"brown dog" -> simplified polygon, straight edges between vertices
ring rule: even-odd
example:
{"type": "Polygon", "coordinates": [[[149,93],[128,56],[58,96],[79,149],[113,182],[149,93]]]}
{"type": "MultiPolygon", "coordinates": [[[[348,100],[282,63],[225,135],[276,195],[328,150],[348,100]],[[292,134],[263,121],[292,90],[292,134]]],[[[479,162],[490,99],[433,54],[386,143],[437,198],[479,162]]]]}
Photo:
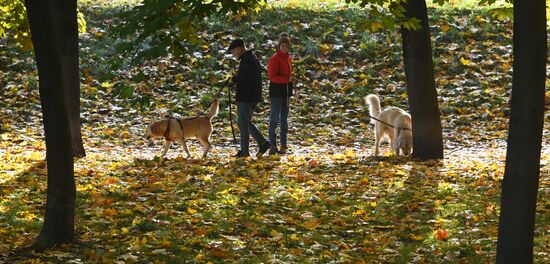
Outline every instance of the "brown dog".
{"type": "Polygon", "coordinates": [[[188,158],[192,158],[188,150],[186,143],[186,139],[195,138],[199,141],[204,148],[203,158],[207,156],[209,150],[211,149],[210,136],[213,130],[211,121],[218,113],[219,104],[217,99],[214,99],[211,105],[210,112],[205,116],[192,118],[182,119],[171,118],[155,122],[151,124],[147,127],[145,137],[150,140],[153,138],[164,137],[165,139],[165,146],[161,157],[165,156],[173,141],[177,141],[183,146],[188,158]]]}

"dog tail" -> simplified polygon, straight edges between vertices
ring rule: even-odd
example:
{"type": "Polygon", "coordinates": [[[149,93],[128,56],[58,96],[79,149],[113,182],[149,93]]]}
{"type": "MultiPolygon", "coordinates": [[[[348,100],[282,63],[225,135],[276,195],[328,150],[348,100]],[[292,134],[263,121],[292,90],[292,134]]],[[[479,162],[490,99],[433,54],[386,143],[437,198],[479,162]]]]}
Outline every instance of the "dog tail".
{"type": "Polygon", "coordinates": [[[219,104],[218,99],[214,99],[212,102],[210,111],[207,115],[207,116],[210,120],[214,117],[217,116],[219,109],[219,104]]]}
{"type": "Polygon", "coordinates": [[[219,103],[217,98],[212,101],[212,105],[210,107],[210,111],[206,117],[207,117],[211,120],[216,116],[218,115],[219,103]]]}
{"type": "MultiPolygon", "coordinates": [[[[381,106],[380,101],[378,96],[373,94],[369,94],[369,95],[363,98],[365,104],[368,105],[369,111],[369,115],[372,117],[378,117],[381,111],[381,106]]],[[[375,122],[372,118],[370,123],[374,123],[375,122]]]]}

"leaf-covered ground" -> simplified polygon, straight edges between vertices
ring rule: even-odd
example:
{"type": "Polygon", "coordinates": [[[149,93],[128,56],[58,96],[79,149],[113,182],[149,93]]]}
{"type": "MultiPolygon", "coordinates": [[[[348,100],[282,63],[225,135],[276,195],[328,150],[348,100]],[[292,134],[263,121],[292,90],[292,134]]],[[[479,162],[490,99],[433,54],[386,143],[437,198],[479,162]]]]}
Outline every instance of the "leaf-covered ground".
{"type": "MultiPolygon", "coordinates": [[[[164,57],[137,67],[124,66],[116,70],[107,68],[116,39],[112,31],[120,21],[116,16],[122,6],[112,3],[82,4],[80,8],[88,20],[88,28],[81,40],[83,131],[87,157],[75,161],[75,176],[77,183],[77,243],[30,257],[8,256],[13,252],[30,245],[40,230],[46,198],[46,164],[36,75],[31,54],[20,54],[8,40],[0,40],[0,116],[2,132],[0,139],[0,262],[55,263],[217,263],[230,262],[253,263],[492,263],[495,257],[500,189],[505,157],[511,83],[511,22],[493,20],[481,10],[430,9],[431,27],[437,84],[444,131],[445,160],[421,162],[407,158],[373,157],[372,127],[368,123],[360,98],[369,93],[380,93],[384,105],[407,106],[399,35],[395,32],[367,33],[354,27],[363,14],[360,10],[335,4],[313,6],[290,3],[286,6],[274,6],[248,17],[212,18],[199,30],[203,44],[191,46],[187,63],[164,57]],[[220,115],[215,118],[213,140],[215,147],[207,159],[198,159],[202,149],[197,143],[190,144],[194,159],[186,160],[180,146],[172,147],[165,162],[156,157],[161,151],[161,141],[149,148],[142,136],[147,123],[165,116],[190,116],[204,111],[220,82],[237,63],[222,54],[233,32],[254,42],[256,52],[265,65],[273,49],[273,42],[280,31],[289,31],[293,39],[299,89],[291,110],[290,146],[293,152],[289,155],[238,160],[228,157],[238,149],[231,141],[226,100],[222,102],[220,115]]],[[[535,236],[535,263],[550,263],[550,152],[549,143],[550,115],[546,113],[535,236]]],[[[266,132],[268,105],[263,103],[256,119],[262,131],[266,132]]]]}

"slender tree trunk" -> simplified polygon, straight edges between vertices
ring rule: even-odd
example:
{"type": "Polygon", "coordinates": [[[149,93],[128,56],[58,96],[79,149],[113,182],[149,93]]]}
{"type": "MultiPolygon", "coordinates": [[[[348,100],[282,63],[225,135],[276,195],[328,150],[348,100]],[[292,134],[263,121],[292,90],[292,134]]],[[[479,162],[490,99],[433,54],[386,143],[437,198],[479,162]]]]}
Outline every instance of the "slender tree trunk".
{"type": "Polygon", "coordinates": [[[537,195],[540,170],[540,162],[543,126],[544,120],[544,100],[547,47],[545,0],[523,0],[514,2],[514,17],[513,42],[514,64],[510,120],[507,153],[504,178],[502,184],[501,207],[497,248],[497,263],[533,263],[533,245],[537,195]]]}
{"type": "Polygon", "coordinates": [[[78,34],[77,11],[77,0],[59,0],[53,2],[53,14],[55,27],[56,29],[58,42],[60,46],[60,54],[62,58],[62,64],[64,75],[65,90],[71,134],[73,145],[73,157],[85,157],[85,150],[83,146],[81,131],[80,112],[80,87],[79,64],[79,51],[78,34]]]}
{"type": "Polygon", "coordinates": [[[76,189],[74,178],[71,138],[67,113],[62,65],[52,12],[52,0],[25,0],[39,76],[39,88],[46,142],[46,153],[48,176],[47,199],[45,217],[42,229],[32,248],[38,250],[43,250],[62,243],[71,243],[74,238],[74,220],[76,189]]]}
{"type": "Polygon", "coordinates": [[[415,30],[401,29],[403,47],[403,51],[409,103],[413,125],[413,156],[423,160],[443,158],[443,149],[442,130],[434,77],[431,43],[430,36],[426,4],[425,0],[410,0],[405,5],[407,11],[406,16],[410,18],[414,17],[421,20],[420,24],[421,29],[415,30]]]}

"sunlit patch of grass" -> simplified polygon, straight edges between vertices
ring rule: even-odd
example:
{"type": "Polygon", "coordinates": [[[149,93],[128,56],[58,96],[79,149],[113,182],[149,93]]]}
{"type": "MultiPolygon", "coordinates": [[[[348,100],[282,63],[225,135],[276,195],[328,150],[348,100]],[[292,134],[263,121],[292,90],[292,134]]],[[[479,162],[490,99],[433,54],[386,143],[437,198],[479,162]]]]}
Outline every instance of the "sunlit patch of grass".
{"type": "Polygon", "coordinates": [[[344,2],[346,1],[334,0],[268,0],[268,5],[275,7],[294,8],[301,8],[315,10],[329,10],[343,8],[351,5],[344,2]]]}
{"type": "MultiPolygon", "coordinates": [[[[77,233],[85,248],[72,248],[71,255],[46,255],[44,261],[65,262],[78,258],[92,263],[116,261],[123,262],[140,261],[176,263],[193,262],[234,262],[251,263],[284,261],[291,263],[359,262],[374,263],[425,262],[429,263],[494,262],[498,208],[504,149],[503,144],[476,144],[482,132],[488,138],[504,138],[505,131],[487,130],[487,124],[472,127],[470,110],[489,104],[489,111],[503,111],[509,93],[507,76],[497,74],[499,65],[509,64],[510,25],[491,20],[480,10],[430,9],[440,96],[445,106],[444,114],[445,144],[459,142],[462,148],[438,162],[418,162],[406,157],[372,157],[372,127],[366,124],[365,116],[358,110],[360,97],[370,93],[382,93],[386,104],[406,106],[404,76],[401,63],[401,45],[398,32],[371,34],[357,30],[352,23],[362,15],[362,10],[343,8],[343,1],[274,1],[269,4],[280,5],[229,24],[224,16],[208,19],[204,25],[205,40],[213,46],[208,56],[223,49],[230,28],[235,35],[245,34],[256,42],[255,49],[265,62],[271,53],[279,31],[291,31],[303,96],[291,107],[291,143],[294,154],[258,159],[237,160],[226,157],[238,148],[231,143],[227,109],[215,119],[214,148],[207,160],[185,159],[180,146],[172,148],[164,161],[158,156],[162,149],[160,140],[154,147],[145,147],[140,137],[146,123],[169,112],[187,113],[193,103],[207,103],[213,96],[202,88],[216,83],[208,80],[199,86],[185,81],[199,82],[199,75],[215,76],[236,65],[234,60],[215,62],[215,57],[195,62],[189,71],[174,67],[175,63],[150,74],[151,69],[168,61],[156,62],[135,69],[125,81],[138,93],[155,97],[149,106],[140,109],[130,102],[114,96],[104,87],[83,84],[83,129],[88,156],[75,162],[77,189],[77,233]],[[461,63],[460,56],[476,55],[472,62],[484,56],[493,62],[491,67],[483,68],[496,86],[491,94],[478,87],[488,80],[455,75],[467,74],[474,71],[461,63]],[[438,240],[434,233],[438,229],[446,229],[449,238],[438,240]],[[400,84],[395,92],[385,91],[388,83],[400,84]],[[455,131],[461,124],[470,127],[472,132],[455,131]],[[129,132],[123,138],[118,130],[129,132]],[[346,45],[338,51],[334,45],[346,45]],[[321,30],[333,26],[335,31],[321,30]]],[[[40,129],[18,128],[23,122],[13,121],[0,139],[0,230],[11,249],[30,244],[39,230],[46,200],[46,182],[43,140],[40,129]]],[[[537,211],[536,252],[548,252],[548,168],[548,164],[541,168],[541,192],[537,211]]],[[[26,93],[18,88],[37,81],[35,76],[21,77],[11,69],[0,78],[11,85],[0,101],[0,110],[18,111],[26,93]]],[[[82,59],[102,77],[113,73],[108,69],[93,66],[109,53],[113,38],[105,36],[99,39],[89,37],[83,45],[82,59]]],[[[78,2],[93,26],[106,31],[104,22],[123,9],[114,2],[78,2]]],[[[256,117],[265,132],[268,105],[256,117]]],[[[38,95],[32,92],[32,107],[37,108],[38,95]]],[[[202,149],[194,144],[191,150],[196,157],[202,149]]],[[[545,262],[549,255],[538,254],[536,259],[545,262]]],[[[548,163],[549,156],[544,154],[541,161],[548,163]]],[[[482,114],[471,112],[481,119],[482,114]]]]}

